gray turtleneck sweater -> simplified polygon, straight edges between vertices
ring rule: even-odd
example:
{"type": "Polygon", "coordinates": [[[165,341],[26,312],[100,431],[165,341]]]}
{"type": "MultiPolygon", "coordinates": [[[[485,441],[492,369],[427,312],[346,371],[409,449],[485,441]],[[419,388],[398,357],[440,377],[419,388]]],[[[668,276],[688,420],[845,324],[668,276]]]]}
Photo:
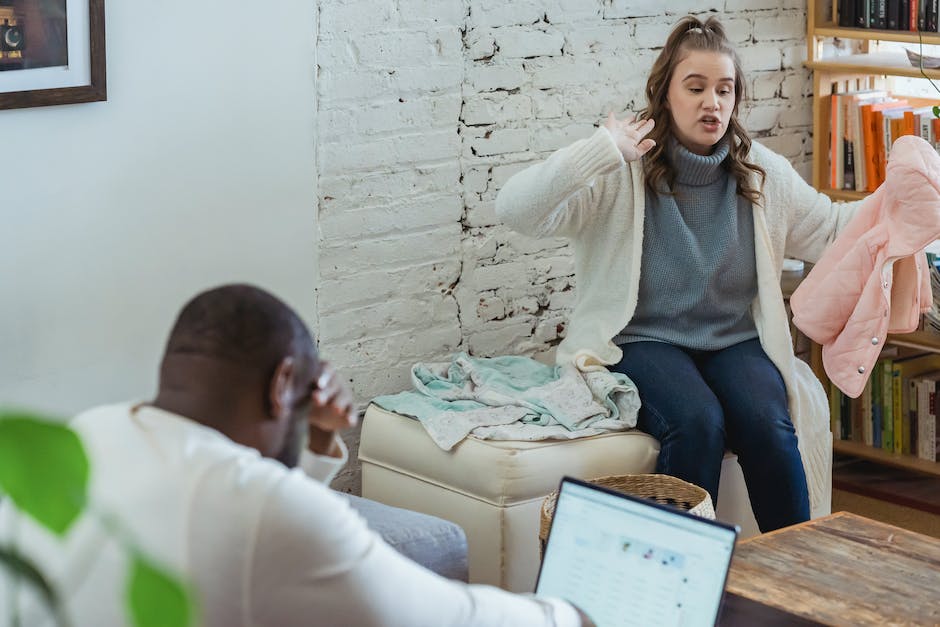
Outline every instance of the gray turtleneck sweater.
{"type": "Polygon", "coordinates": [[[613,341],[617,344],[647,340],[661,341],[691,349],[718,350],[758,336],[750,311],[750,305],[757,292],[752,206],[750,201],[736,194],[737,181],[722,164],[730,152],[727,141],[720,143],[710,156],[693,154],[673,139],[668,153],[678,173],[674,195],[646,192],[642,258],[637,309],[631,321],[613,341]]]}

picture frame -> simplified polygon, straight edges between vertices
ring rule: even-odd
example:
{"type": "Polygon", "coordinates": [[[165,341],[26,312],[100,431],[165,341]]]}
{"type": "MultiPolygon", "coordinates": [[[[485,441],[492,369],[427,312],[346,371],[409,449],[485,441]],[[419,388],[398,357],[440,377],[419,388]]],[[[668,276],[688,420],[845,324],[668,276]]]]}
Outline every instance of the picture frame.
{"type": "Polygon", "coordinates": [[[106,74],[104,0],[0,0],[0,110],[101,101],[107,100],[106,74]]]}

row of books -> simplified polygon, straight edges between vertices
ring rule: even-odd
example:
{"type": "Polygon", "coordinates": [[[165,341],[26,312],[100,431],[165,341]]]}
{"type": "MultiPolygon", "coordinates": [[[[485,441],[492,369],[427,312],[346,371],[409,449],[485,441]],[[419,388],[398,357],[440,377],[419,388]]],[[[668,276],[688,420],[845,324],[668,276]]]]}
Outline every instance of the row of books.
{"type": "Polygon", "coordinates": [[[934,145],[940,153],[940,120],[933,113],[934,102],[916,98],[895,97],[882,90],[871,89],[831,94],[830,167],[830,184],[831,188],[871,192],[884,182],[886,165],[893,142],[902,135],[917,135],[934,145]]]}
{"type": "Polygon", "coordinates": [[[830,391],[830,411],[832,431],[836,439],[857,441],[889,452],[912,455],[930,461],[936,461],[939,447],[937,421],[937,393],[940,389],[940,354],[930,354],[895,359],[883,358],[877,362],[863,392],[858,399],[850,399],[834,386],[830,391]]]}
{"type": "Polygon", "coordinates": [[[920,330],[926,331],[940,335],[940,259],[935,253],[927,253],[928,265],[933,300],[931,308],[922,317],[920,330]]]}
{"type": "Polygon", "coordinates": [[[838,26],[847,27],[907,31],[917,31],[933,33],[938,32],[938,14],[940,10],[937,0],[837,0],[838,26]]]}

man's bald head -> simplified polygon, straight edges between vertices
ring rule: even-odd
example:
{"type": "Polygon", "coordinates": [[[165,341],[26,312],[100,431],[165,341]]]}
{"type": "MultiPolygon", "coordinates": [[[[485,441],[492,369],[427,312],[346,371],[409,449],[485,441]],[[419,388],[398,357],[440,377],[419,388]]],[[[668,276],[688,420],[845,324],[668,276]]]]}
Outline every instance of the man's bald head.
{"type": "Polygon", "coordinates": [[[315,348],[309,331],[294,311],[279,299],[266,291],[249,285],[237,284],[219,287],[200,293],[186,304],[178,316],[167,343],[164,360],[179,356],[195,356],[239,366],[262,377],[269,378],[284,356],[303,356],[309,351],[315,360],[315,348]]]}
{"type": "Polygon", "coordinates": [[[226,285],[199,294],[183,307],[171,331],[161,366],[159,390],[153,406],[184,416],[220,431],[235,441],[292,466],[296,464],[308,429],[307,420],[320,367],[311,335],[296,313],[272,294],[250,285],[226,285]]]}

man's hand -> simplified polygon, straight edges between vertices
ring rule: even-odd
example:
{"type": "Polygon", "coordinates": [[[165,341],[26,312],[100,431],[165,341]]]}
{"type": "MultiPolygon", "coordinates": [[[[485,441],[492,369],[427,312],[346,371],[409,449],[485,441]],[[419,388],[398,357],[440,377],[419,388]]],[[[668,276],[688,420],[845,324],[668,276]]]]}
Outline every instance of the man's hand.
{"type": "Polygon", "coordinates": [[[644,121],[638,120],[634,117],[626,120],[618,120],[611,111],[604,124],[627,163],[639,159],[655,146],[655,141],[644,137],[651,132],[654,126],[654,120],[650,119],[644,121]]]}
{"type": "Polygon", "coordinates": [[[355,427],[358,422],[358,416],[350,390],[346,387],[328,362],[321,361],[321,368],[312,397],[312,404],[309,416],[309,449],[316,454],[339,457],[338,447],[334,446],[333,433],[355,427]]]}

